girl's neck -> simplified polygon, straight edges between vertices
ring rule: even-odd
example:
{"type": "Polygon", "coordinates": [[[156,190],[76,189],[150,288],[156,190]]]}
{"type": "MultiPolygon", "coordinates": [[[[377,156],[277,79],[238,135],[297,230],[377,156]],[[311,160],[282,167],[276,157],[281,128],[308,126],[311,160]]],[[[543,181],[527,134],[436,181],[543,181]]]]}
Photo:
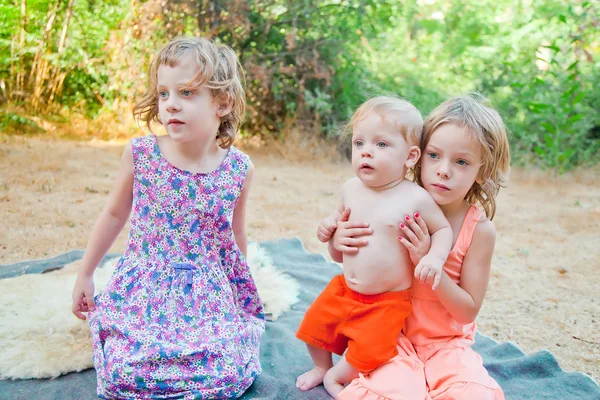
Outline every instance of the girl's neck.
{"type": "Polygon", "coordinates": [[[448,220],[454,219],[455,217],[464,215],[466,211],[470,208],[470,204],[465,200],[461,200],[449,204],[441,205],[439,206],[448,220]]]}
{"type": "Polygon", "coordinates": [[[195,140],[182,143],[174,141],[170,136],[166,135],[156,139],[159,144],[159,149],[168,162],[177,168],[193,173],[205,173],[212,172],[220,166],[228,153],[228,150],[223,149],[217,144],[216,140],[209,143],[206,141],[199,141],[195,140]]]}
{"type": "Polygon", "coordinates": [[[172,141],[173,146],[176,150],[180,157],[188,161],[192,162],[207,158],[216,153],[220,152],[221,149],[218,145],[216,140],[197,139],[183,143],[172,141]]]}

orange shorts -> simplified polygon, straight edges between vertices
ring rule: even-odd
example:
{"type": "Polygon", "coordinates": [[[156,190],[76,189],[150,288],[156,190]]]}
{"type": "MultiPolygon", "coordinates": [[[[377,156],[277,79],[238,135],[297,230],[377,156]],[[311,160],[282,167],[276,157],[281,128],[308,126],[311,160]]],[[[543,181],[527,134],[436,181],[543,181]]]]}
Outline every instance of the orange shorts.
{"type": "Polygon", "coordinates": [[[348,349],[345,357],[348,362],[362,372],[368,372],[397,355],[397,337],[403,328],[405,319],[411,312],[411,289],[372,295],[359,294],[347,287],[343,274],[333,278],[325,289],[310,306],[295,336],[310,345],[341,355],[348,349]]]}

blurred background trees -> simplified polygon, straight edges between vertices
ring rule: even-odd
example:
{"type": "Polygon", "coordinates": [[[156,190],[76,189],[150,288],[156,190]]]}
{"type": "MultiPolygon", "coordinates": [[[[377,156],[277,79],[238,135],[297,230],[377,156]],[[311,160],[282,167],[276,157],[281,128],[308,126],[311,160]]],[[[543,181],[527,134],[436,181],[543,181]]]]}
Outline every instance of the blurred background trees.
{"type": "Polygon", "coordinates": [[[135,135],[137,128],[131,118],[131,106],[146,87],[148,65],[156,50],[170,38],[179,35],[205,35],[234,47],[246,71],[248,111],[242,132],[246,136],[281,137],[293,127],[306,134],[335,139],[341,124],[361,101],[374,94],[393,93],[411,100],[425,115],[448,96],[476,90],[486,95],[500,111],[512,133],[514,161],[562,170],[575,166],[596,163],[600,160],[600,92],[594,89],[600,82],[600,3],[592,1],[530,0],[199,0],[0,0],[0,130],[7,132],[49,134],[63,126],[76,126],[81,136],[107,138],[135,135]]]}

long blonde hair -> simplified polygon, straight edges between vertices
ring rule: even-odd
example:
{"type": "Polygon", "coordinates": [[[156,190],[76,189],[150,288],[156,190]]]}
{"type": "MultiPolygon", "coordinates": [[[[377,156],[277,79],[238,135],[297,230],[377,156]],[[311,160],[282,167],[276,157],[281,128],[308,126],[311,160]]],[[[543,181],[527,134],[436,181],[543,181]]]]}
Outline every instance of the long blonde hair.
{"type": "MultiPolygon", "coordinates": [[[[424,151],[434,131],[442,125],[447,123],[451,123],[465,128],[481,146],[483,155],[478,177],[481,184],[475,181],[464,199],[471,205],[479,203],[490,220],[494,218],[496,211],[496,197],[500,188],[506,186],[510,169],[510,149],[506,127],[499,113],[490,106],[486,98],[476,93],[455,97],[444,102],[432,111],[424,122],[424,128],[420,146],[422,151],[424,151]]],[[[421,175],[421,167],[420,162],[415,168],[415,181],[422,186],[421,175]]]]}
{"type": "Polygon", "coordinates": [[[145,121],[151,132],[151,123],[155,121],[160,123],[157,86],[158,69],[161,65],[176,66],[184,56],[190,56],[196,63],[198,67],[198,75],[188,84],[190,89],[204,85],[211,90],[215,99],[233,106],[231,112],[223,117],[217,133],[216,140],[222,148],[229,148],[234,140],[245,111],[244,75],[243,70],[233,49],[225,45],[214,43],[204,37],[180,37],[172,40],[164,47],[160,51],[151,63],[149,74],[148,90],[140,101],[134,106],[133,113],[137,120],[145,121]]]}

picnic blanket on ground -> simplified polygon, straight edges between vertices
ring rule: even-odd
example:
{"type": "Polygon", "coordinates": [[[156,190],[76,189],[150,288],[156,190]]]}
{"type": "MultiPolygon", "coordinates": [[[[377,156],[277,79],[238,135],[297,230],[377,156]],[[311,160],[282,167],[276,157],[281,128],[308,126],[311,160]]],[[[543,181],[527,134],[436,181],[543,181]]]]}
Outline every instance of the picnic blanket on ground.
{"type": "MultiPolygon", "coordinates": [[[[340,273],[339,266],[329,262],[321,255],[307,253],[298,239],[285,239],[259,244],[269,252],[275,265],[298,282],[300,286],[300,301],[276,321],[268,323],[261,344],[261,358],[263,373],[242,398],[247,399],[327,399],[326,391],[320,386],[308,392],[301,392],[295,388],[295,378],[313,365],[303,343],[295,338],[295,332],[307,308],[333,276],[340,273]]],[[[474,349],[481,354],[490,373],[502,387],[508,400],[552,399],[561,400],[600,400],[600,387],[587,375],[576,372],[565,372],[559,366],[554,356],[548,351],[527,355],[513,343],[499,343],[490,338],[478,334],[474,349]]],[[[79,400],[96,399],[96,378],[94,369],[68,374],[55,379],[0,381],[0,399],[79,400]]],[[[57,264],[59,257],[52,260],[32,261],[0,267],[0,277],[14,276],[19,273],[39,273],[62,264],[57,264]]],[[[81,256],[81,252],[67,253],[69,263],[81,256]]]]}

